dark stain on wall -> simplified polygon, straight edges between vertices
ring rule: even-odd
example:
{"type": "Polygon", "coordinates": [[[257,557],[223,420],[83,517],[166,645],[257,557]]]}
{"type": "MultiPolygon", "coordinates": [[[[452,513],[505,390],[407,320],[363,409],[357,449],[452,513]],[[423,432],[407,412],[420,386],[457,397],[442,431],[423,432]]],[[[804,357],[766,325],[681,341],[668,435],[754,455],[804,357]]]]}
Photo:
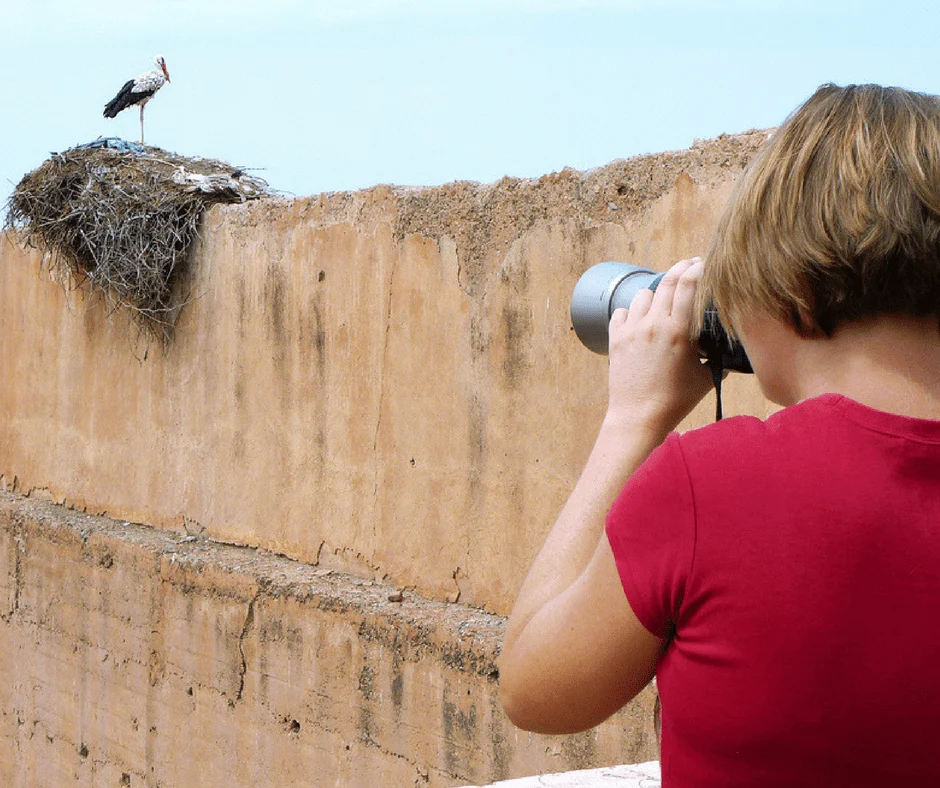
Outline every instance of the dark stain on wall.
{"type": "Polygon", "coordinates": [[[404,677],[402,669],[400,650],[397,647],[393,652],[391,674],[392,672],[391,689],[390,693],[394,711],[396,717],[400,716],[402,710],[404,690],[404,677]]]}
{"type": "Polygon", "coordinates": [[[530,366],[529,353],[532,344],[533,322],[529,308],[525,305],[521,307],[512,303],[506,303],[502,309],[501,321],[506,343],[506,352],[502,366],[503,373],[507,384],[511,387],[515,387],[524,376],[530,366]]]}
{"type": "Polygon", "coordinates": [[[474,305],[474,312],[471,316],[469,322],[469,343],[472,356],[481,356],[485,354],[489,347],[490,343],[490,329],[487,316],[484,311],[481,304],[477,302],[474,305]]]}
{"type": "Polygon", "coordinates": [[[243,279],[237,290],[237,326],[240,342],[244,342],[247,334],[246,321],[248,318],[248,306],[247,302],[248,296],[246,283],[243,279]]]}
{"type": "Polygon", "coordinates": [[[278,264],[272,263],[268,267],[264,285],[264,293],[265,309],[275,341],[282,343],[285,338],[286,331],[285,322],[285,302],[286,298],[283,272],[278,264]]]}
{"type": "Polygon", "coordinates": [[[264,285],[264,307],[272,343],[271,353],[275,378],[278,384],[281,410],[286,411],[290,408],[291,390],[290,371],[288,361],[289,346],[291,341],[287,325],[288,292],[283,269],[278,263],[271,263],[267,270],[264,285]]]}
{"type": "Polygon", "coordinates": [[[364,665],[360,672],[358,682],[358,689],[363,698],[372,701],[375,688],[375,680],[374,671],[368,665],[364,665]]]}
{"type": "Polygon", "coordinates": [[[322,313],[319,294],[311,301],[310,308],[313,325],[312,338],[306,337],[301,339],[312,339],[312,346],[316,353],[316,360],[318,375],[321,383],[325,380],[326,372],[326,334],[324,329],[322,313]]]}
{"type": "Polygon", "coordinates": [[[531,298],[529,297],[530,275],[528,266],[518,261],[503,265],[498,272],[499,292],[503,302],[500,318],[501,335],[506,345],[502,366],[504,377],[510,388],[514,388],[524,375],[530,365],[529,358],[532,343],[533,325],[531,298]]]}
{"type": "Polygon", "coordinates": [[[509,765],[511,757],[511,748],[505,736],[505,727],[502,723],[505,717],[497,695],[493,694],[490,699],[489,743],[491,752],[492,773],[489,778],[492,782],[508,779],[511,775],[509,765]]]}
{"type": "Polygon", "coordinates": [[[481,482],[484,471],[486,444],[487,407],[483,394],[479,392],[472,392],[469,396],[468,402],[469,454],[469,477],[468,482],[471,501],[477,500],[481,491],[481,482]]]}
{"type": "Polygon", "coordinates": [[[245,403],[245,376],[243,364],[237,364],[235,371],[234,394],[236,404],[240,409],[245,403]]]}
{"type": "Polygon", "coordinates": [[[442,708],[442,726],[444,733],[444,749],[445,767],[451,774],[473,773],[475,764],[469,762],[477,753],[476,737],[478,726],[476,706],[470,703],[466,710],[447,696],[452,695],[445,686],[442,708]]]}

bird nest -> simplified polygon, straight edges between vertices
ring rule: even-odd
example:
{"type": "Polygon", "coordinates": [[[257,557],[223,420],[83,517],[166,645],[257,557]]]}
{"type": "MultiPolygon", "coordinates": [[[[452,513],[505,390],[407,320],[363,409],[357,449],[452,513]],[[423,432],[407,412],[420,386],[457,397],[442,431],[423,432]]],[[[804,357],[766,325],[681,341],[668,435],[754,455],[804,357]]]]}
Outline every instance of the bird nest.
{"type": "Polygon", "coordinates": [[[273,194],[265,182],[221,161],[181,156],[156,148],[114,139],[105,139],[56,153],[20,181],[8,202],[4,229],[12,231],[23,245],[41,250],[51,271],[60,281],[102,292],[113,307],[130,309],[141,329],[166,341],[177,315],[189,296],[183,283],[191,248],[204,211],[213,204],[243,202],[273,194]]]}

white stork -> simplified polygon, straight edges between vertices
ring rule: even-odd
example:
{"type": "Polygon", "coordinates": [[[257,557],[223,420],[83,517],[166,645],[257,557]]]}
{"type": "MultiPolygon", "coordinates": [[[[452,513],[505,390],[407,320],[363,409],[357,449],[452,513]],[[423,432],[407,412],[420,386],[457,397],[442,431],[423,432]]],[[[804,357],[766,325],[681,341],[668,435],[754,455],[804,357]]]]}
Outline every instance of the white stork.
{"type": "Polygon", "coordinates": [[[115,118],[119,112],[133,105],[140,105],[141,141],[144,145],[144,109],[146,104],[165,83],[170,81],[164,58],[160,55],[156,55],[154,60],[159,69],[143,73],[133,79],[126,82],[117,94],[105,107],[103,115],[107,118],[115,118]]]}

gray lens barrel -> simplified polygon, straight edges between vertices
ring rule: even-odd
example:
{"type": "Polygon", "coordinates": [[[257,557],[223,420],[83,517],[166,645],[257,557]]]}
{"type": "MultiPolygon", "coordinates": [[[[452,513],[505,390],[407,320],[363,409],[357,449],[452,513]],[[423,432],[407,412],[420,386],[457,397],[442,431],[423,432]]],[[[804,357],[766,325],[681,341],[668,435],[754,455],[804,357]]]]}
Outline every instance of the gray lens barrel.
{"type": "Polygon", "coordinates": [[[616,262],[602,262],[588,269],[580,278],[573,291],[570,308],[571,321],[579,340],[594,353],[608,354],[608,329],[611,316],[617,308],[628,308],[635,295],[642,289],[655,289],[664,274],[638,266],[616,262]]]}

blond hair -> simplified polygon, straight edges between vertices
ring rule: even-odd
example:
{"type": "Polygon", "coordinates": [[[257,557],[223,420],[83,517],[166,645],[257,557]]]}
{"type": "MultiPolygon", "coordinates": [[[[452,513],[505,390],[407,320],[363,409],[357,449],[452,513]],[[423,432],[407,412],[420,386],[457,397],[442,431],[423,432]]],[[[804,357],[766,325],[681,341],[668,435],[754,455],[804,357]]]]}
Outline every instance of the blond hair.
{"type": "Polygon", "coordinates": [[[839,323],[884,313],[940,317],[940,98],[878,85],[821,86],[771,137],[740,178],[713,237],[699,294],[700,307],[713,301],[725,326],[734,334],[736,321],[747,313],[763,313],[788,322],[806,336],[820,331],[830,336],[839,323]]]}

